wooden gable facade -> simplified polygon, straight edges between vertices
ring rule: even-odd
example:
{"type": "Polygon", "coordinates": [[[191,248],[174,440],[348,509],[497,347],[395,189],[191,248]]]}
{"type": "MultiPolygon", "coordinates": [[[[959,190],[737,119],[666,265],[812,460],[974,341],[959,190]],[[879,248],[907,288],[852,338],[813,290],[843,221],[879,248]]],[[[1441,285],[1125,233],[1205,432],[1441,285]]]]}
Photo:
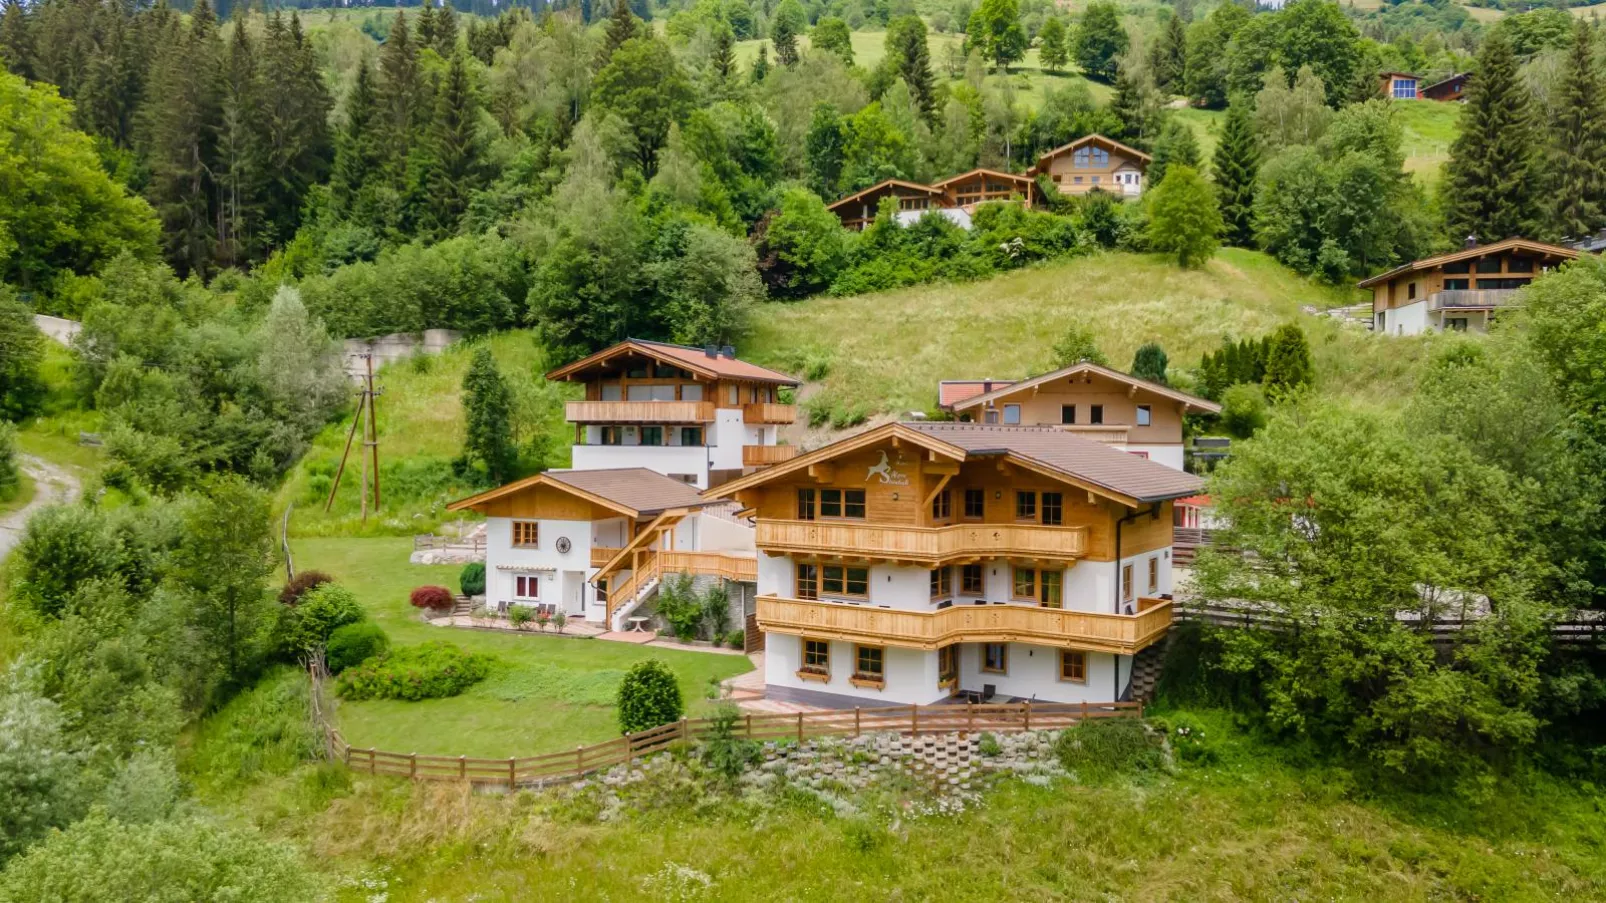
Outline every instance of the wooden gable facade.
{"type": "Polygon", "coordinates": [[[1144,175],[1151,160],[1149,155],[1101,135],[1089,135],[1041,155],[1028,175],[1045,174],[1062,194],[1081,194],[1099,190],[1122,196],[1137,196],[1143,191],[1144,175]]]}

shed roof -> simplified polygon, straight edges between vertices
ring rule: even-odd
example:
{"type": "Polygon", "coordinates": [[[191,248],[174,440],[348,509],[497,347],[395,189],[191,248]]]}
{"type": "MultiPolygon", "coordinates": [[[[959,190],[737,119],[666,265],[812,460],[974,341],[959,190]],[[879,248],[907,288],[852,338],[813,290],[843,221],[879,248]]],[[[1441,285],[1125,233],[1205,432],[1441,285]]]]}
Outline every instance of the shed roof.
{"type": "Polygon", "coordinates": [[[625,516],[637,519],[675,509],[698,508],[711,504],[691,485],[645,468],[619,468],[591,470],[553,470],[507,484],[448,505],[448,511],[476,509],[488,502],[543,485],[563,491],[612,509],[625,516]]]}
{"type": "Polygon", "coordinates": [[[1017,392],[1081,374],[1095,374],[1187,405],[1209,413],[1219,413],[1220,406],[1206,399],[1157,383],[1146,380],[1088,361],[1083,361],[1076,364],[1024,380],[1003,385],[988,392],[971,395],[953,404],[953,410],[962,410],[985,404],[1017,392]]]}
{"type": "Polygon", "coordinates": [[[1357,283],[1357,287],[1366,288],[1410,272],[1438,267],[1448,263],[1475,258],[1493,252],[1517,249],[1527,250],[1542,254],[1557,256],[1575,260],[1579,254],[1576,249],[1540,242],[1518,237],[1514,237],[1497,242],[1472,247],[1407,263],[1357,283]]]}

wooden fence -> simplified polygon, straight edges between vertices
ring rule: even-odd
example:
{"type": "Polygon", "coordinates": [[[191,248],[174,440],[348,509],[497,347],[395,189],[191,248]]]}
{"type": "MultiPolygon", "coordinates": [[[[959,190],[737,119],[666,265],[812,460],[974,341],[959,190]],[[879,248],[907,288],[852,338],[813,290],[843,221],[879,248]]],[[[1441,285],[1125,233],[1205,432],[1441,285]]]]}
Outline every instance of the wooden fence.
{"type": "MultiPolygon", "coordinates": [[[[1174,607],[1174,620],[1202,622],[1218,627],[1277,631],[1296,630],[1300,624],[1296,620],[1269,607],[1245,604],[1237,605],[1178,600],[1174,607]]],[[[1552,640],[1559,645],[1572,646],[1606,644],[1606,613],[1578,611],[1550,625],[1552,640]]],[[[1426,622],[1401,618],[1401,623],[1429,632],[1435,644],[1452,644],[1462,631],[1477,624],[1479,617],[1441,618],[1426,622]]]]}
{"type": "MultiPolygon", "coordinates": [[[[427,780],[447,780],[512,787],[567,781],[707,737],[713,729],[714,719],[685,719],[597,744],[578,746],[572,751],[530,757],[484,758],[461,756],[431,756],[353,747],[323,717],[319,701],[321,681],[313,671],[314,716],[321,720],[330,756],[357,771],[427,780]]],[[[1142,716],[1142,702],[1082,704],[1029,703],[908,706],[803,712],[792,714],[745,714],[735,726],[737,736],[754,740],[802,740],[824,736],[858,736],[865,733],[894,732],[913,735],[967,731],[1009,732],[1066,728],[1086,719],[1142,716]]]]}
{"type": "Polygon", "coordinates": [[[419,534],[414,536],[414,551],[445,550],[464,551],[481,556],[485,555],[486,544],[484,535],[480,535],[465,539],[459,536],[431,534],[419,534]]]}

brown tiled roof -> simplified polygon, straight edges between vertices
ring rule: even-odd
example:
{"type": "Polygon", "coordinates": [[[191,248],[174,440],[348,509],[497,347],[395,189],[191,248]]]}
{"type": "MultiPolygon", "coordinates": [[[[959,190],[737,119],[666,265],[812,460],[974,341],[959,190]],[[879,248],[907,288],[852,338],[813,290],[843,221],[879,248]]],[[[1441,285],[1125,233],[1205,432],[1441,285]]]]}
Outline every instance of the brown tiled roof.
{"type": "Polygon", "coordinates": [[[989,402],[1005,397],[1018,391],[1084,373],[1092,373],[1186,404],[1191,407],[1211,413],[1220,413],[1220,407],[1216,403],[1164,385],[1139,378],[1086,360],[1073,365],[1013,383],[1001,382],[988,392],[968,395],[952,403],[955,407],[968,408],[984,401],[989,402]]]}
{"type": "Polygon", "coordinates": [[[901,425],[965,450],[968,455],[1007,454],[1039,464],[1050,470],[1143,502],[1180,498],[1198,494],[1205,484],[1200,478],[1052,427],[1029,427],[947,422],[910,422],[901,425]]]}
{"type": "Polygon", "coordinates": [[[446,510],[453,511],[477,508],[486,503],[536,486],[545,485],[569,492],[636,518],[658,514],[666,510],[681,508],[700,508],[709,504],[693,486],[643,467],[593,470],[554,470],[528,477],[449,504],[446,510]]]}
{"type": "Polygon", "coordinates": [[[705,349],[649,340],[628,339],[575,362],[548,372],[545,377],[550,380],[567,379],[620,355],[633,351],[711,379],[722,378],[770,383],[788,386],[798,386],[800,381],[785,374],[738,359],[721,355],[709,356],[705,349]]]}
{"type": "Polygon", "coordinates": [[[1480,245],[1407,263],[1357,283],[1357,288],[1365,288],[1406,273],[1440,266],[1444,264],[1477,257],[1490,253],[1520,248],[1548,255],[1576,259],[1579,253],[1576,249],[1515,237],[1492,243],[1480,245]]]}
{"type": "Polygon", "coordinates": [[[933,183],[933,187],[943,188],[955,182],[975,176],[994,176],[1020,183],[1032,184],[1033,179],[1029,176],[985,168],[977,168],[933,183]]]}
{"type": "Polygon", "coordinates": [[[642,515],[653,515],[669,509],[690,507],[699,508],[707,504],[696,487],[645,468],[622,468],[616,469],[550,471],[546,474],[555,481],[630,508],[642,515]]]}
{"type": "Polygon", "coordinates": [[[965,400],[1011,385],[1014,381],[1006,380],[944,380],[939,382],[939,406],[946,408],[965,400]]]}

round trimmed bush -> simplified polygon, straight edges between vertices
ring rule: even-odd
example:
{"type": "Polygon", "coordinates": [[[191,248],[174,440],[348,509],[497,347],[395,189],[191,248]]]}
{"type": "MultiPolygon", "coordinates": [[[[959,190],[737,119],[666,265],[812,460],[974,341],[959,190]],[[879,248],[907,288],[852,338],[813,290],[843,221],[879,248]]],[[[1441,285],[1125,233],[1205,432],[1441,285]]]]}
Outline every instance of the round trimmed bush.
{"type": "Polygon", "coordinates": [[[316,570],[309,570],[299,573],[283,586],[279,594],[278,599],[281,604],[294,606],[299,603],[303,596],[317,587],[333,582],[333,578],[326,573],[316,570]]]}
{"type": "Polygon", "coordinates": [[[389,648],[389,638],[377,624],[365,621],[342,626],[331,632],[326,645],[326,662],[330,672],[336,674],[386,652],[389,648]]]}
{"type": "Polygon", "coordinates": [[[462,569],[459,581],[462,594],[470,597],[482,595],[486,592],[486,570],[483,562],[471,562],[462,569]]]}
{"type": "Polygon", "coordinates": [[[637,663],[628,670],[621,683],[618,696],[619,721],[621,732],[632,733],[656,727],[680,719],[685,709],[677,679],[668,666],[658,659],[649,659],[637,663]]]}
{"type": "Polygon", "coordinates": [[[417,587],[410,595],[410,604],[417,608],[436,611],[448,610],[453,607],[455,600],[450,590],[445,587],[432,585],[417,587]]]}
{"type": "Polygon", "coordinates": [[[326,644],[334,631],[338,628],[365,620],[366,614],[352,591],[336,583],[325,583],[312,589],[302,596],[299,604],[280,608],[276,634],[280,650],[290,656],[300,656],[326,644]]]}

